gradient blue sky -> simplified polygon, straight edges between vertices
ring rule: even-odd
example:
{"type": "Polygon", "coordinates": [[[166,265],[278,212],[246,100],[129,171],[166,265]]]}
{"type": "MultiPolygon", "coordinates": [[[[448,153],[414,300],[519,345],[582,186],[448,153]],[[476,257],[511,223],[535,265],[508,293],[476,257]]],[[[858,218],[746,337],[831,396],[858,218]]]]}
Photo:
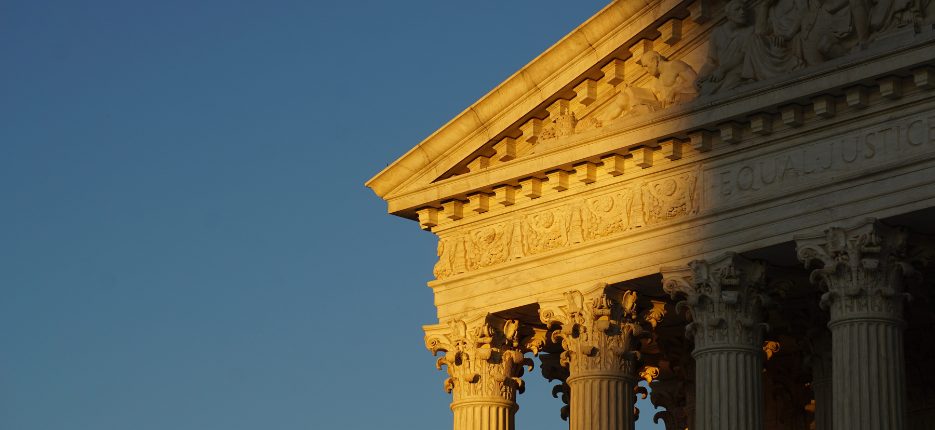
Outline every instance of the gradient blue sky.
{"type": "MultiPolygon", "coordinates": [[[[450,426],[449,397],[442,390],[443,375],[423,346],[421,324],[435,322],[429,281],[434,260],[435,239],[412,222],[386,215],[384,203],[362,183],[605,5],[608,0],[356,1],[12,1],[0,2],[0,382],[0,428],[12,430],[205,430],[371,428],[441,429],[450,426]]],[[[519,429],[567,429],[537,369],[520,401],[519,429]]]]}

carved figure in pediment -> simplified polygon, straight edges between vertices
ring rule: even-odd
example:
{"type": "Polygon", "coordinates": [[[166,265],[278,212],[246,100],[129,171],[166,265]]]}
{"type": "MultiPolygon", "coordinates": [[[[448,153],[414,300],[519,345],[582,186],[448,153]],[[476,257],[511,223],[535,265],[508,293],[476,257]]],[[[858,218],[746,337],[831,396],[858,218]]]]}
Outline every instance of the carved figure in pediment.
{"type": "Polygon", "coordinates": [[[744,0],[731,0],[725,6],[726,22],[713,31],[707,62],[697,83],[702,94],[711,94],[735,88],[746,82],[763,80],[781,76],[803,65],[801,31],[804,17],[809,5],[807,0],[766,0],[758,5],[751,25],[747,8],[744,0]]]}
{"type": "Polygon", "coordinates": [[[640,58],[638,62],[644,69],[648,75],[653,77],[652,91],[663,108],[689,101],[695,98],[698,93],[694,84],[697,79],[697,74],[693,68],[683,61],[679,60],[669,60],[655,51],[647,51],[640,58]]]}
{"type": "Polygon", "coordinates": [[[879,33],[910,25],[916,25],[922,21],[924,8],[922,0],[849,0],[853,24],[858,40],[857,49],[865,48],[875,33],[879,33]]]}
{"type": "Polygon", "coordinates": [[[851,34],[849,0],[807,0],[807,8],[802,16],[799,32],[796,38],[797,48],[800,56],[806,65],[812,66],[846,54],[843,42],[851,34]]]}
{"type": "Polygon", "coordinates": [[[591,118],[587,123],[588,127],[593,128],[598,128],[625,115],[630,116],[635,116],[657,111],[663,107],[663,105],[652,90],[644,88],[624,84],[621,89],[617,92],[607,108],[599,114],[591,118]]]}
{"type": "Polygon", "coordinates": [[[539,138],[544,140],[561,137],[569,136],[575,133],[575,129],[578,121],[574,113],[567,109],[563,109],[555,118],[550,118],[545,126],[544,126],[539,138]]]}
{"type": "Polygon", "coordinates": [[[749,42],[754,36],[754,28],[748,21],[748,14],[744,2],[740,0],[731,0],[725,6],[725,15],[728,21],[713,30],[706,62],[700,71],[697,85],[702,95],[708,95],[735,88],[743,82],[743,70],[748,48],[749,42]]]}
{"type": "Polygon", "coordinates": [[[803,18],[807,9],[807,0],[766,0],[758,5],[755,14],[755,36],[748,40],[749,44],[746,49],[742,77],[747,80],[758,81],[780,76],[802,66],[799,49],[801,41],[799,37],[803,18]]]}

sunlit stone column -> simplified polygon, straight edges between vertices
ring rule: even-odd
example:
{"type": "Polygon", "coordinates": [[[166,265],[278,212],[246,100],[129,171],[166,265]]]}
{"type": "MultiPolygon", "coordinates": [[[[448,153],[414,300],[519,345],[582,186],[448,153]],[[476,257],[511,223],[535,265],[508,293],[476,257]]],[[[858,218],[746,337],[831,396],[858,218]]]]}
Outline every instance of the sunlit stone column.
{"type": "Polygon", "coordinates": [[[437,368],[447,367],[448,377],[445,382],[445,389],[454,396],[451,406],[454,416],[454,430],[511,430],[515,428],[514,419],[517,409],[516,394],[523,392],[523,382],[521,378],[525,365],[532,369],[532,360],[524,356],[520,343],[519,324],[517,320],[504,320],[489,315],[472,321],[457,320],[445,325],[425,326],[426,346],[435,354],[443,350],[444,355],[437,360],[437,368]]]}
{"type": "Polygon", "coordinates": [[[903,335],[904,277],[913,272],[904,261],[907,235],[904,231],[886,226],[871,219],[850,228],[829,228],[822,236],[796,237],[798,258],[808,266],[822,266],[811,273],[812,280],[827,290],[821,300],[822,307],[830,310],[829,327],[832,333],[832,362],[833,430],[905,430],[907,413],[903,335]]]}
{"type": "Polygon", "coordinates": [[[590,291],[573,291],[566,293],[561,300],[540,302],[540,318],[551,330],[550,337],[555,342],[560,342],[563,350],[560,356],[560,364],[568,369],[567,384],[569,388],[569,422],[571,430],[634,430],[635,388],[639,379],[637,351],[640,343],[638,338],[643,332],[636,312],[636,293],[632,291],[621,291],[603,284],[590,291]]]}
{"type": "Polygon", "coordinates": [[[695,376],[695,418],[693,430],[762,430],[764,426],[764,401],[762,380],[764,316],[763,307],[767,300],[765,294],[765,263],[748,260],[736,254],[728,253],[712,260],[691,262],[685,269],[663,269],[664,290],[672,296],[681,296],[687,299],[679,304],[689,309],[692,321],[686,329],[687,335],[693,337],[695,344],[693,355],[696,363],[695,376]]]}

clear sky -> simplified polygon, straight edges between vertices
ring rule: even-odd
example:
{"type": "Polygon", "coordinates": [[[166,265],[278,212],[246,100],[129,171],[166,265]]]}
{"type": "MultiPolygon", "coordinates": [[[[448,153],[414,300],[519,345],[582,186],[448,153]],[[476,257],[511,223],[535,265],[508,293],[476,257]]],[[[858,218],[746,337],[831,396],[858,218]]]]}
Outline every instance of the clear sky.
{"type": "MultiPolygon", "coordinates": [[[[423,344],[421,324],[436,322],[429,288],[436,241],[413,222],[386,215],[385,204],[362,183],[604,6],[608,0],[340,1],[97,0],[81,1],[12,0],[0,2],[0,374],[0,429],[18,430],[444,429],[450,425],[449,396],[442,391],[444,376],[423,344]]],[[[520,402],[518,429],[567,429],[558,417],[559,405],[536,369],[520,402]]],[[[644,424],[653,414],[644,406],[644,424]]]]}

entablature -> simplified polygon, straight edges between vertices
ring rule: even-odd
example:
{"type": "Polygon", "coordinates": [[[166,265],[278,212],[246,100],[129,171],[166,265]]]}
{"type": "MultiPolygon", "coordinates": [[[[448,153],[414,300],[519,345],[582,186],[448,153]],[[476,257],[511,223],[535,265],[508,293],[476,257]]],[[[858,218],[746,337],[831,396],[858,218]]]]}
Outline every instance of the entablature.
{"type": "Polygon", "coordinates": [[[616,178],[648,175],[673,161],[684,159],[696,161],[723,153],[712,149],[721,148],[725,151],[739,151],[772,135],[794,132],[808,122],[826,123],[833,117],[842,120],[860,115],[861,110],[872,104],[888,104],[910,90],[931,88],[935,83],[935,73],[929,53],[935,48],[935,32],[916,45],[899,51],[883,50],[859,63],[833,62],[815,70],[805,70],[785,82],[750,84],[744,93],[711,101],[702,100],[656,115],[620,121],[612,125],[540,144],[536,152],[520,159],[439,181],[425,190],[412,192],[389,200],[390,210],[418,213],[421,226],[434,231],[479,217],[490,217],[522,201],[534,200],[553,191],[564,192],[575,182],[591,185],[599,181],[612,181],[616,178]]]}

